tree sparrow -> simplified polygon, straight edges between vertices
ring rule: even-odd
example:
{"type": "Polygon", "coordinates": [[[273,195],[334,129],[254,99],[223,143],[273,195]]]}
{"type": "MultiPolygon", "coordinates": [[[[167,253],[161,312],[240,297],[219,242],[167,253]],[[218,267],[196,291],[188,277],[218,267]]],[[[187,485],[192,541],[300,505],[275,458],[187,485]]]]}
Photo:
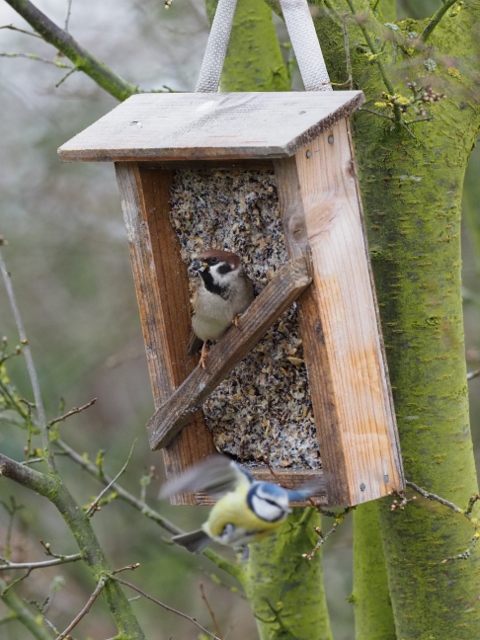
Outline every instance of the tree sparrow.
{"type": "Polygon", "coordinates": [[[192,355],[201,349],[200,365],[205,369],[206,351],[206,341],[217,341],[226,331],[232,323],[236,324],[237,316],[246,310],[254,298],[253,284],[244,272],[239,256],[233,253],[224,251],[211,249],[202,253],[190,264],[189,271],[199,276],[199,281],[192,300],[193,311],[192,322],[193,333],[188,346],[188,354],[192,355]]]}

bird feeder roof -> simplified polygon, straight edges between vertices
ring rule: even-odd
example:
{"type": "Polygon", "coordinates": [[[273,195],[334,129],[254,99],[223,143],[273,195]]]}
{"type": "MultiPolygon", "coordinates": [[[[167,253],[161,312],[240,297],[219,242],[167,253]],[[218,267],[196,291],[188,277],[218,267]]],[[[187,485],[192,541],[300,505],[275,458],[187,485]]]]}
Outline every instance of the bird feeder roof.
{"type": "Polygon", "coordinates": [[[366,99],[361,91],[295,92],[138,94],[131,97],[89,127],[61,146],[58,152],[62,161],[187,161],[285,158],[293,155],[303,146],[329,129],[341,119],[350,116],[366,99]]]}

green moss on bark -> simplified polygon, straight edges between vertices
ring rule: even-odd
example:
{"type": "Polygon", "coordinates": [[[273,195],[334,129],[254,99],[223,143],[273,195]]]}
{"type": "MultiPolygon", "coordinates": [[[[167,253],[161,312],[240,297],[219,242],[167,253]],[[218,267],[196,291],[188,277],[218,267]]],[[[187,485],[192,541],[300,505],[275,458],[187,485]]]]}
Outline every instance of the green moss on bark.
{"type": "Polygon", "coordinates": [[[354,587],[352,599],[355,613],[355,640],[396,640],[395,628],[388,586],[387,575],[378,519],[378,505],[374,502],[369,502],[356,508],[353,515],[354,519],[354,587]]]}
{"type": "MultiPolygon", "coordinates": [[[[438,65],[433,72],[427,71],[422,59],[428,54],[386,44],[381,57],[396,92],[408,95],[405,77],[435,86],[447,97],[429,106],[433,120],[410,125],[414,138],[404,129],[394,129],[391,121],[363,111],[354,118],[354,139],[374,272],[407,478],[461,506],[478,490],[468,418],[468,393],[465,374],[460,268],[460,198],[466,164],[480,125],[480,105],[475,98],[475,57],[479,51],[472,24],[480,20],[480,2],[465,2],[457,14],[447,14],[428,38],[438,65]]],[[[477,637],[480,620],[480,607],[464,608],[480,591],[476,553],[466,562],[441,562],[467,549],[475,531],[465,518],[440,505],[419,499],[402,511],[390,512],[390,498],[380,506],[380,523],[398,639],[465,640],[477,637]]],[[[368,108],[380,111],[382,84],[376,60],[365,54],[363,33],[351,22],[349,32],[355,85],[365,91],[368,108]]],[[[322,41],[332,39],[339,44],[339,24],[329,20],[317,23],[322,41]]],[[[330,70],[336,79],[343,79],[346,70],[338,49],[328,56],[330,70]]],[[[409,21],[400,25],[401,30],[421,32],[424,25],[409,21]]],[[[365,26],[378,35],[379,26],[372,21],[365,26]]],[[[334,2],[339,12],[346,9],[344,2],[334,2]]],[[[360,1],[358,11],[367,5],[360,1]]]]}
{"type": "Polygon", "coordinates": [[[270,536],[260,543],[250,545],[250,557],[242,578],[243,584],[257,622],[260,640],[332,640],[322,577],[321,557],[319,552],[311,562],[301,556],[305,553],[310,553],[318,539],[313,526],[320,526],[320,517],[314,509],[295,509],[277,533],[270,536]]]}
{"type": "MultiPolygon", "coordinates": [[[[264,3],[257,0],[238,0],[238,2],[221,80],[221,90],[226,92],[231,91],[286,91],[290,89],[290,85],[287,70],[284,64],[279,43],[276,34],[271,11],[264,3]]],[[[207,0],[207,9],[212,20],[217,3],[213,0],[207,0]]]]}

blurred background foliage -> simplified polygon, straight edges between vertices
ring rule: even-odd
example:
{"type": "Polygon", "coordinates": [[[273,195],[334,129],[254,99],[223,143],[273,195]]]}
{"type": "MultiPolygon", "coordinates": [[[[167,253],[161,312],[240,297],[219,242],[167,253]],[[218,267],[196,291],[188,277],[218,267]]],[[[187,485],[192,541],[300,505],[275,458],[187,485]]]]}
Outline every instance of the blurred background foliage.
{"type": "MultiPolygon", "coordinates": [[[[119,197],[112,165],[59,163],[56,148],[116,105],[116,101],[79,72],[62,81],[68,70],[20,57],[0,57],[1,107],[0,232],[10,243],[2,250],[11,274],[39,374],[49,419],[59,415],[62,397],[68,410],[98,396],[95,406],[60,426],[62,437],[81,453],[85,452],[94,460],[98,449],[106,450],[106,471],[113,475],[122,467],[135,437],[138,441],[122,484],[139,496],[142,478],[153,464],[156,475],[146,492],[153,505],[181,527],[192,528],[206,516],[203,508],[157,506],[156,494],[163,477],[161,454],[149,451],[144,425],[153,407],[119,197]]],[[[123,78],[144,90],[159,89],[164,85],[176,91],[193,91],[208,34],[208,24],[203,3],[198,0],[176,0],[168,12],[160,0],[73,0],[69,28],[76,39],[123,78]]],[[[94,526],[113,568],[137,562],[142,563],[132,580],[149,593],[182,610],[213,628],[199,586],[202,582],[222,630],[232,640],[256,637],[255,624],[246,601],[209,577],[214,566],[160,541],[160,528],[118,500],[95,515],[94,526]]],[[[47,501],[2,480],[0,494],[5,505],[13,495],[23,508],[15,514],[12,535],[13,558],[18,561],[42,559],[44,553],[38,540],[49,541],[56,553],[75,553],[76,547],[61,518],[47,501]]],[[[472,156],[465,183],[464,273],[465,323],[468,368],[480,368],[480,155],[477,149],[472,156]]],[[[50,592],[54,593],[49,615],[63,629],[84,605],[94,586],[86,570],[78,564],[34,573],[18,590],[24,598],[41,602],[50,592]]],[[[352,588],[351,561],[351,526],[348,520],[327,543],[324,558],[328,600],[335,640],[350,640],[354,636],[352,607],[347,600],[352,588]]],[[[190,624],[141,599],[135,605],[147,637],[158,640],[195,638],[198,634],[190,624]]],[[[53,60],[56,52],[41,40],[4,28],[0,29],[0,54],[27,53],[53,60]]],[[[79,504],[88,504],[100,489],[99,484],[69,461],[59,458],[59,466],[79,504]]],[[[100,599],[74,632],[75,637],[101,639],[114,633],[109,614],[100,599]]],[[[0,445],[4,453],[21,461],[26,434],[0,419],[0,445]]],[[[440,0],[399,0],[399,17],[425,18],[440,4],[440,0]]],[[[477,460],[480,455],[480,377],[470,382],[472,427],[477,460]]],[[[18,340],[2,284],[0,288],[0,332],[13,348],[18,340]]],[[[38,0],[37,6],[62,27],[65,22],[68,0],[38,0]]],[[[9,373],[25,398],[33,399],[22,358],[13,359],[9,373]]],[[[0,2],[0,26],[12,25],[31,31],[6,3],[0,2]]],[[[16,622],[0,625],[2,638],[16,640],[25,639],[25,630],[16,622]]],[[[0,556],[10,520],[5,506],[0,505],[0,556]]],[[[282,22],[276,20],[280,42],[288,41],[282,22]]],[[[293,88],[302,86],[296,76],[293,88]]]]}

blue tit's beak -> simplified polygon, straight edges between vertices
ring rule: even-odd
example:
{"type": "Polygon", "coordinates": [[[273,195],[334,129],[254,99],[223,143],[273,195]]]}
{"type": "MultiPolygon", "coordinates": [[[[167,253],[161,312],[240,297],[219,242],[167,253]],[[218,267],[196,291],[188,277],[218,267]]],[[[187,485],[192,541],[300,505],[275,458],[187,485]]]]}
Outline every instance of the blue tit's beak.
{"type": "Polygon", "coordinates": [[[188,268],[188,271],[195,273],[198,273],[204,270],[208,266],[206,262],[202,261],[202,260],[197,259],[192,262],[188,268]]]}

